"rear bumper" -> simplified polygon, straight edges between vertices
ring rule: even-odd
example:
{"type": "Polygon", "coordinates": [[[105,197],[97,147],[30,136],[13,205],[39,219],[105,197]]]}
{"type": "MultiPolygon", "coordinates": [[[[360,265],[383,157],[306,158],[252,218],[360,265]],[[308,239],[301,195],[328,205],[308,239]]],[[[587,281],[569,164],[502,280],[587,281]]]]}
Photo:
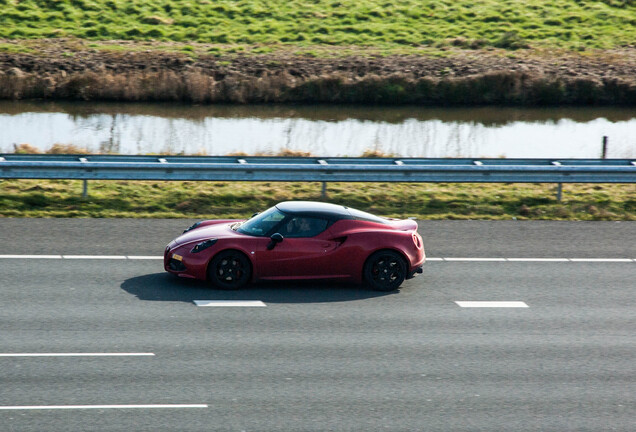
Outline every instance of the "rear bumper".
{"type": "Polygon", "coordinates": [[[411,279],[417,275],[423,273],[423,266],[426,261],[426,254],[420,237],[420,245],[415,252],[415,256],[411,258],[411,265],[407,274],[406,279],[411,279]]]}

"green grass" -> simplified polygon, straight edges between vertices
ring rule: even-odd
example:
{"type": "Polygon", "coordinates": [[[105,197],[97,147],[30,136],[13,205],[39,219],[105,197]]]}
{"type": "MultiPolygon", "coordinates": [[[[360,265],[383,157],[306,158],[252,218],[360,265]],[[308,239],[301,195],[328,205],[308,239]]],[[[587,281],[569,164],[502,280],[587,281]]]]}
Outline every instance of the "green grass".
{"type": "Polygon", "coordinates": [[[422,1],[410,0],[105,0],[0,0],[0,37],[12,39],[72,37],[94,40],[128,40],[189,41],[216,44],[319,46],[364,46],[398,50],[408,47],[437,46],[456,46],[468,48],[498,47],[508,49],[554,47],[577,50],[589,48],[605,49],[633,45],[636,32],[636,2],[632,0],[589,1],[585,0],[449,0],[422,1]]]}
{"type": "MultiPolygon", "coordinates": [[[[321,183],[174,182],[89,181],[89,198],[82,198],[82,182],[71,180],[46,181],[32,180],[0,180],[0,217],[120,217],[143,218],[206,218],[245,217],[285,200],[321,200],[321,183]]],[[[403,217],[413,216],[422,219],[514,219],[589,220],[636,220],[636,185],[563,184],[563,201],[557,201],[555,184],[466,184],[450,184],[328,183],[327,201],[342,204],[384,216],[403,217]]]]}
{"type": "Polygon", "coordinates": [[[0,53],[25,53],[29,54],[37,52],[34,49],[17,44],[13,43],[0,43],[0,53]]]}

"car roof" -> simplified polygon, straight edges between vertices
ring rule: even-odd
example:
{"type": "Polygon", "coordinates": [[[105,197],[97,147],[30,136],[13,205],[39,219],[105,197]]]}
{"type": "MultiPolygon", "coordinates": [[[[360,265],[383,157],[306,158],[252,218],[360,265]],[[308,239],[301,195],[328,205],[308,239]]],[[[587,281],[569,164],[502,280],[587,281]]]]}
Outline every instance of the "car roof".
{"type": "Polygon", "coordinates": [[[322,217],[333,220],[348,219],[353,219],[353,217],[346,207],[338,205],[327,203],[307,201],[288,201],[277,204],[276,206],[279,210],[285,213],[297,215],[322,217]]]}

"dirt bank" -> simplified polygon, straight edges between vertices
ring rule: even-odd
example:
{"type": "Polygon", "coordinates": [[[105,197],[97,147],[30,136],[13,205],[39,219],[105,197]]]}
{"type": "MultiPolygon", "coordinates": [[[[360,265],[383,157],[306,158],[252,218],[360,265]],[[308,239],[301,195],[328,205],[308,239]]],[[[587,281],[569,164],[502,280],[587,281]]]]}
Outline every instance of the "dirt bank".
{"type": "Polygon", "coordinates": [[[25,47],[23,42],[2,41],[5,47],[15,44],[16,49],[0,52],[0,99],[27,99],[31,98],[130,101],[175,101],[197,103],[233,103],[296,102],[450,105],[481,105],[496,104],[519,105],[592,105],[596,104],[636,105],[636,49],[628,48],[618,51],[571,53],[544,53],[523,51],[453,50],[431,54],[382,56],[367,52],[356,55],[338,55],[337,50],[324,54],[301,55],[282,49],[263,55],[243,54],[209,55],[204,45],[189,45],[191,53],[177,52],[179,46],[161,48],[150,43],[108,42],[108,49],[79,40],[43,40],[25,47]]]}

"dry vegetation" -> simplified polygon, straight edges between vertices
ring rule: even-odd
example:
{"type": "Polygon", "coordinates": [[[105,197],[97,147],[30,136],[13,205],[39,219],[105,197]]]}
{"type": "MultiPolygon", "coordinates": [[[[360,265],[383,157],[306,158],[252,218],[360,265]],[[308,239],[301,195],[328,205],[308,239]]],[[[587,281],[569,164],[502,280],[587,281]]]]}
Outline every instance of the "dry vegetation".
{"type": "Polygon", "coordinates": [[[182,53],[151,50],[143,51],[104,51],[90,48],[86,42],[50,40],[38,42],[53,47],[38,55],[25,53],[0,53],[0,99],[53,99],[131,101],[164,101],[194,103],[342,103],[448,105],[584,105],[597,104],[636,105],[636,50],[626,49],[592,55],[561,52],[554,54],[542,52],[506,54],[503,50],[477,52],[455,49],[446,51],[444,56],[431,57],[424,54],[404,56],[359,55],[342,57],[309,57],[288,52],[262,55],[234,55],[223,57],[204,55],[194,58],[182,53]],[[65,52],[73,52],[72,56],[63,57],[65,52]]]}

